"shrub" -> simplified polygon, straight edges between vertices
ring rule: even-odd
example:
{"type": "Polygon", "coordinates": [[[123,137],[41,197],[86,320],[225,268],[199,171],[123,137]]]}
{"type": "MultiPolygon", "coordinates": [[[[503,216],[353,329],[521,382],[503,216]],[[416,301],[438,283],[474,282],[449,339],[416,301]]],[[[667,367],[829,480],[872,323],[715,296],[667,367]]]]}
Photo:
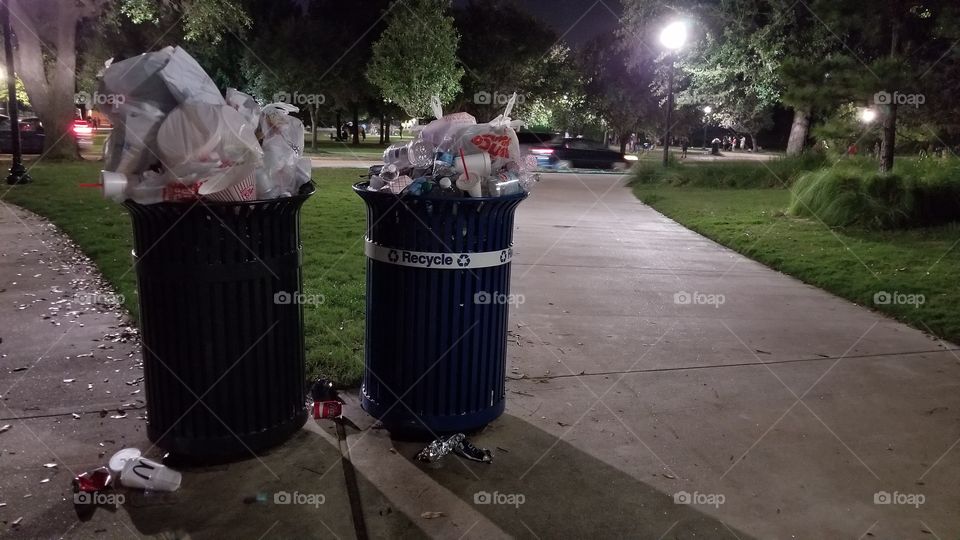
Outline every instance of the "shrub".
{"type": "Polygon", "coordinates": [[[889,175],[876,172],[876,163],[871,161],[850,161],[836,166],[807,173],[801,176],[793,187],[791,202],[788,212],[797,216],[816,218],[831,226],[847,226],[854,225],[877,229],[890,229],[941,225],[960,220],[960,172],[956,165],[939,162],[920,162],[904,160],[889,175]]]}

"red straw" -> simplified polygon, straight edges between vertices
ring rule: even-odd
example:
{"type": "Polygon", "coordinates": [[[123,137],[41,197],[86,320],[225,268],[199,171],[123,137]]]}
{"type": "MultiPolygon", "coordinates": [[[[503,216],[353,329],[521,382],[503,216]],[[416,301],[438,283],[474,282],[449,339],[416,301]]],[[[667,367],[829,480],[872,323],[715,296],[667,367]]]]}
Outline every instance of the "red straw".
{"type": "Polygon", "coordinates": [[[460,151],[460,155],[462,162],[464,170],[464,174],[468,182],[469,180],[469,174],[465,160],[465,157],[463,149],[461,147],[460,151]]]}
{"type": "Polygon", "coordinates": [[[99,183],[81,183],[80,182],[79,187],[84,188],[99,188],[103,186],[103,184],[99,183]]]}

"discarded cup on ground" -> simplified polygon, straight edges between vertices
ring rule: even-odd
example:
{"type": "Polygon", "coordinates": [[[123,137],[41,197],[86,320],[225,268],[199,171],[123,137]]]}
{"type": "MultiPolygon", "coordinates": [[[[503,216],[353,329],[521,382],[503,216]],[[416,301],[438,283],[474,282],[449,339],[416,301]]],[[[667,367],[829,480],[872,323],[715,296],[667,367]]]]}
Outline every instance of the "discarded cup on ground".
{"type": "Polygon", "coordinates": [[[120,477],[120,483],[126,487],[138,488],[151,491],[176,491],[180,486],[182,479],[181,473],[173,470],[162,464],[141,456],[134,459],[128,460],[125,465],[120,477]]]}
{"type": "Polygon", "coordinates": [[[136,448],[124,448],[113,455],[109,460],[108,467],[113,476],[117,478],[121,475],[128,461],[139,458],[142,454],[140,450],[136,448]]]}
{"type": "Polygon", "coordinates": [[[342,404],[338,401],[315,401],[313,404],[313,413],[314,419],[323,419],[336,418],[342,416],[342,404]]]}

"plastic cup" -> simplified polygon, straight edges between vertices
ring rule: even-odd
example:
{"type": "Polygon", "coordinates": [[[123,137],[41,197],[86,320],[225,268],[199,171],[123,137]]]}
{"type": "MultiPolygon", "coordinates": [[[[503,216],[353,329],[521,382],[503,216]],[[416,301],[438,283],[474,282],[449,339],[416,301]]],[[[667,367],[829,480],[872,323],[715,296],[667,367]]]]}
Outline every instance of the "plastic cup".
{"type": "Polygon", "coordinates": [[[124,448],[113,455],[109,460],[108,467],[114,478],[119,478],[123,471],[128,461],[139,458],[142,454],[140,450],[136,448],[124,448]]]}
{"type": "Polygon", "coordinates": [[[489,154],[485,153],[469,154],[462,157],[455,157],[454,162],[454,169],[461,174],[467,172],[471,176],[477,174],[481,177],[485,177],[490,175],[492,170],[491,160],[489,154]]]}
{"type": "Polygon", "coordinates": [[[103,170],[101,173],[101,182],[104,197],[122,201],[126,196],[125,191],[129,183],[129,179],[126,174],[103,170]]]}
{"type": "Polygon", "coordinates": [[[471,172],[467,175],[461,175],[456,182],[458,188],[468,193],[472,197],[477,198],[482,197],[482,184],[483,176],[478,173],[471,172]]]}
{"type": "Polygon", "coordinates": [[[164,465],[141,456],[127,461],[121,474],[120,482],[123,486],[153,491],[176,491],[180,486],[182,479],[182,474],[169,468],[164,465]]]}

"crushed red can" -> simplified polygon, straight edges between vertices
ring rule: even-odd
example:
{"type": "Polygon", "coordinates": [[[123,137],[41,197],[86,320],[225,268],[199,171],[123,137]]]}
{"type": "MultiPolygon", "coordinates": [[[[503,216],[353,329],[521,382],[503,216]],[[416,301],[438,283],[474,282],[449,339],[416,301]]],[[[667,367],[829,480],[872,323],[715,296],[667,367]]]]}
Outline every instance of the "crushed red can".
{"type": "Polygon", "coordinates": [[[342,412],[342,404],[338,401],[314,401],[313,406],[313,415],[315,419],[330,418],[336,418],[341,416],[342,412]]]}
{"type": "Polygon", "coordinates": [[[106,467],[100,467],[93,470],[82,473],[76,476],[73,481],[74,493],[94,493],[103,490],[111,484],[112,478],[111,471],[106,467]]]}

